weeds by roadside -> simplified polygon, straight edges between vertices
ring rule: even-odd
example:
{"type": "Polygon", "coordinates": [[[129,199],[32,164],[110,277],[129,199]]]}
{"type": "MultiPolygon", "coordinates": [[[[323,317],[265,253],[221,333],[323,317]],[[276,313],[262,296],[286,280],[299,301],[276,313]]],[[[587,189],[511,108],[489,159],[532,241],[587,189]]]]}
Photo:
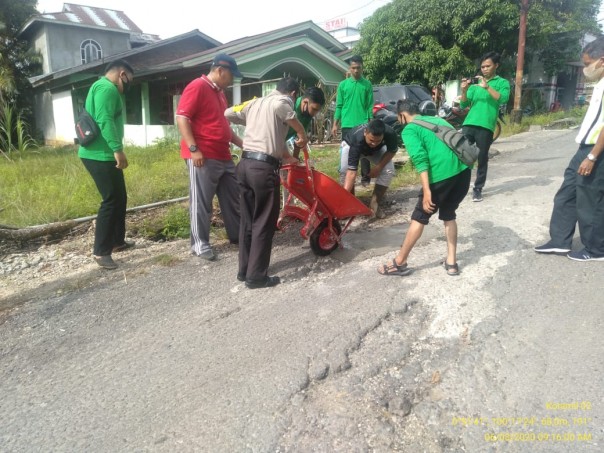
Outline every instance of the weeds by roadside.
{"type": "MultiPolygon", "coordinates": [[[[43,147],[36,151],[14,152],[12,161],[3,160],[0,164],[0,224],[21,227],[49,223],[92,215],[97,212],[100,200],[93,182],[77,156],[77,149],[74,145],[60,148],[43,147]]],[[[147,148],[127,147],[126,152],[130,165],[125,174],[128,191],[128,206],[131,207],[168,199],[186,196],[188,192],[188,179],[183,161],[179,157],[177,149],[155,146],[147,148]]]]}
{"type": "MultiPolygon", "coordinates": [[[[36,225],[72,219],[95,214],[100,202],[94,183],[79,160],[76,146],[57,148],[46,147],[33,150],[26,147],[21,150],[12,151],[11,160],[0,159],[0,224],[21,227],[36,225]]],[[[172,140],[165,140],[147,148],[126,147],[130,167],[125,171],[129,207],[187,196],[188,191],[188,178],[185,166],[178,152],[178,145],[172,140]]],[[[166,240],[187,237],[189,233],[189,222],[186,202],[163,211],[156,219],[147,219],[136,226],[135,234],[158,240],[166,240]]],[[[501,136],[507,136],[528,130],[531,124],[546,125],[558,119],[569,117],[580,119],[585,114],[585,108],[576,108],[565,111],[524,117],[520,125],[511,125],[508,119],[501,136]]],[[[315,168],[338,180],[339,146],[335,144],[313,146],[310,157],[315,168]]],[[[419,184],[419,178],[409,161],[403,165],[400,161],[390,189],[419,184]]],[[[358,197],[370,195],[371,188],[359,190],[358,197]]],[[[220,235],[220,225],[216,225],[214,233],[220,235]]]]}
{"type": "Polygon", "coordinates": [[[32,148],[36,147],[36,143],[31,137],[28,132],[28,124],[24,121],[19,113],[15,111],[11,105],[7,102],[0,102],[0,152],[7,160],[12,161],[12,155],[16,152],[24,152],[32,148]]]}
{"type": "Polygon", "coordinates": [[[506,115],[505,120],[506,122],[503,126],[501,136],[506,137],[528,131],[531,125],[547,126],[557,120],[568,118],[572,118],[577,120],[577,124],[580,124],[581,120],[585,114],[586,110],[586,107],[576,107],[571,109],[554,112],[543,113],[534,115],[524,115],[520,124],[511,124],[509,115],[506,115]]]}

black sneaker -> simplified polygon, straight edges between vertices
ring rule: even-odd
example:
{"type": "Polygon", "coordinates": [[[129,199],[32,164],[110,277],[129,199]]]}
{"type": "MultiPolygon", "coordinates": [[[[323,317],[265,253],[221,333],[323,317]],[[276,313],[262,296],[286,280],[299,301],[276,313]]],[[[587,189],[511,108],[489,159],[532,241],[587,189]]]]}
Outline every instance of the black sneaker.
{"type": "Polygon", "coordinates": [[[481,191],[475,190],[473,192],[472,201],[475,202],[479,202],[483,201],[483,197],[482,196],[481,191]]]}
{"type": "Polygon", "coordinates": [[[595,256],[591,254],[585,249],[579,251],[572,251],[567,254],[567,257],[572,260],[579,261],[604,261],[604,256],[595,256]]]}
{"type": "Polygon", "coordinates": [[[554,245],[550,242],[547,243],[543,245],[534,247],[534,251],[538,253],[547,254],[565,254],[569,252],[570,252],[570,248],[560,247],[558,247],[554,245]]]}

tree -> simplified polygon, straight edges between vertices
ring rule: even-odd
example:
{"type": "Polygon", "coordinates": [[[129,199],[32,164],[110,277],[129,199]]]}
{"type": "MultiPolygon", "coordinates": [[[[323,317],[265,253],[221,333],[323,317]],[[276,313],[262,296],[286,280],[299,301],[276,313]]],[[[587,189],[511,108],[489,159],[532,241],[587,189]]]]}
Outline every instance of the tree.
{"type": "Polygon", "coordinates": [[[37,13],[35,7],[38,0],[0,0],[0,102],[7,102],[30,121],[33,114],[32,104],[33,90],[27,78],[41,73],[41,59],[40,55],[30,50],[27,42],[18,38],[18,32],[29,17],[37,13]]]}
{"type": "Polygon", "coordinates": [[[601,0],[542,0],[531,2],[528,16],[527,45],[527,51],[532,57],[540,59],[543,63],[545,72],[549,75],[554,75],[564,69],[569,61],[579,61],[580,48],[583,35],[587,32],[599,35],[601,31],[596,20],[601,0]]]}
{"type": "MultiPolygon", "coordinates": [[[[402,82],[433,86],[448,80],[476,74],[477,69],[476,62],[485,51],[495,50],[512,61],[517,50],[518,40],[519,0],[427,0],[420,2],[413,0],[396,0],[379,9],[361,24],[361,38],[354,50],[364,57],[365,73],[375,83],[402,82]]],[[[600,0],[533,0],[529,11],[527,37],[527,58],[538,57],[543,61],[547,72],[553,74],[571,60],[576,60],[581,37],[584,32],[599,30],[595,18],[600,0]]],[[[509,62],[501,68],[503,75],[512,76],[513,66],[509,62]]]]}
{"type": "Polygon", "coordinates": [[[30,49],[27,42],[18,38],[18,32],[28,18],[37,12],[35,8],[37,0],[21,0],[17,2],[10,0],[0,0],[0,152],[7,157],[15,149],[23,150],[32,143],[27,130],[27,124],[33,124],[33,89],[27,78],[40,73],[41,65],[41,57],[30,49]]]}

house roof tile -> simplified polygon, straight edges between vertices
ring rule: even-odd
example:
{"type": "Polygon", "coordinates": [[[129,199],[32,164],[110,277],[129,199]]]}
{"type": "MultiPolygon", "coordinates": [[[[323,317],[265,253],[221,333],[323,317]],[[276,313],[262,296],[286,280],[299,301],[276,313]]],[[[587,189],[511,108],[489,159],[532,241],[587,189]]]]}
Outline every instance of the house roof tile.
{"type": "Polygon", "coordinates": [[[105,8],[96,7],[81,5],[70,3],[65,3],[61,12],[41,14],[41,17],[48,20],[52,20],[57,22],[91,26],[133,33],[142,33],[142,31],[124,12],[105,8]]]}

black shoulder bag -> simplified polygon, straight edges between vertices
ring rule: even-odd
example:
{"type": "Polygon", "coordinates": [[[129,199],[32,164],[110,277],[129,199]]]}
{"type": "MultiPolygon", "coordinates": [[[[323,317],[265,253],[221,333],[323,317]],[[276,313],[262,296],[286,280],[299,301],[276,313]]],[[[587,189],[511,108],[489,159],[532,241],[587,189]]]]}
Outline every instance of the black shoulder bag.
{"type": "Polygon", "coordinates": [[[84,107],[79,115],[75,125],[76,136],[80,145],[85,146],[91,143],[100,136],[100,129],[97,123],[87,111],[84,107]]]}

